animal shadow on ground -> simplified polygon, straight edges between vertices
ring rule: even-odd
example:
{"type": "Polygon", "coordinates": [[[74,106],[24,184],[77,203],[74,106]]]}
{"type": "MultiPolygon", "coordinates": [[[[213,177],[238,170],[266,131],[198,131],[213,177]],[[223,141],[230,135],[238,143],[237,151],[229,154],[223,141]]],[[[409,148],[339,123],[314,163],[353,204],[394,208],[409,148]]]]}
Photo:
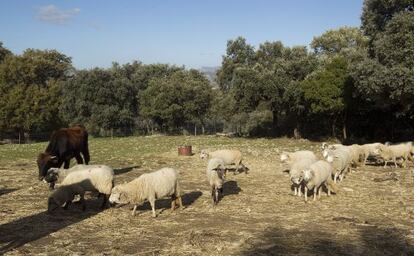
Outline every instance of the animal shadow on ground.
{"type": "Polygon", "coordinates": [[[247,173],[251,170],[249,168],[243,165],[241,167],[240,166],[238,171],[237,172],[235,167],[231,167],[226,169],[227,172],[232,172],[234,176],[235,175],[240,174],[244,172],[245,174],[249,174],[247,173]]]}
{"type": "Polygon", "coordinates": [[[13,192],[17,190],[19,189],[11,188],[13,189],[3,188],[1,189],[0,187],[0,196],[13,192]]]}
{"type": "Polygon", "coordinates": [[[126,167],[122,168],[114,169],[114,174],[117,175],[118,175],[130,172],[131,171],[135,168],[139,168],[142,166],[137,165],[135,166],[126,167]]]}
{"type": "Polygon", "coordinates": [[[381,228],[374,225],[370,226],[362,226],[358,227],[359,235],[357,239],[353,241],[336,236],[331,233],[319,231],[317,226],[313,228],[316,230],[308,230],[306,231],[293,229],[289,229],[270,228],[260,237],[251,242],[241,254],[246,256],[255,255],[391,255],[414,255],[414,246],[409,243],[405,236],[407,232],[398,229],[394,227],[386,228],[381,228]]]}
{"type": "MultiPolygon", "coordinates": [[[[202,192],[198,191],[191,191],[193,192],[186,193],[182,195],[182,200],[184,207],[187,207],[194,203],[202,194],[202,192]]],[[[166,209],[170,209],[171,205],[171,200],[170,198],[166,198],[164,199],[156,200],[155,207],[157,209],[162,209],[162,211],[166,209]]],[[[151,206],[150,206],[149,202],[145,202],[145,203],[138,207],[137,209],[141,211],[147,211],[151,210],[151,206]]]]}
{"type": "Polygon", "coordinates": [[[236,181],[228,181],[223,184],[223,192],[221,198],[222,198],[229,195],[235,195],[240,194],[238,193],[242,191],[241,189],[238,185],[236,181]]]}
{"type": "Polygon", "coordinates": [[[66,227],[84,220],[101,212],[100,206],[101,202],[101,199],[93,199],[91,200],[86,200],[87,207],[85,212],[82,212],[80,205],[77,202],[69,206],[68,210],[58,209],[51,214],[46,211],[31,215],[0,225],[0,255],[31,242],[39,239],[66,227]]]}

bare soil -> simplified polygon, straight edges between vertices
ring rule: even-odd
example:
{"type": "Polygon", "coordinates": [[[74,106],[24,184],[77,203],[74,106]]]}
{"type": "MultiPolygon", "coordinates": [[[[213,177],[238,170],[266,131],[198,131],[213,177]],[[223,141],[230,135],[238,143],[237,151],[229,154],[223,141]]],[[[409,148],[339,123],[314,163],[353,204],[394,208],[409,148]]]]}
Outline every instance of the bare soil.
{"type": "Polygon", "coordinates": [[[79,204],[74,203],[66,211],[60,209],[51,215],[47,214],[47,198],[50,192],[47,184],[37,181],[36,155],[46,147],[45,143],[25,145],[0,145],[0,254],[15,255],[32,255],[36,254],[53,255],[414,255],[414,201],[413,196],[414,172],[412,167],[407,169],[375,166],[360,167],[346,177],[340,185],[339,193],[330,197],[323,193],[319,201],[305,203],[303,198],[293,196],[287,174],[283,172],[284,167],[279,161],[279,154],[284,150],[310,149],[316,152],[320,151],[320,143],[283,139],[261,139],[219,138],[211,136],[189,137],[137,137],[110,139],[92,139],[90,143],[92,164],[106,164],[116,168],[116,183],[126,182],[144,173],[168,166],[179,169],[185,208],[171,212],[169,198],[157,200],[157,218],[152,218],[149,204],[145,203],[139,208],[139,215],[131,216],[132,205],[100,210],[100,200],[93,195],[88,196],[86,212],[82,212],[79,204]],[[242,173],[235,175],[228,173],[224,189],[224,196],[216,207],[212,206],[209,188],[205,176],[206,162],[198,157],[200,149],[219,149],[223,148],[241,149],[244,157],[244,164],[250,168],[249,174],[242,173]],[[193,145],[194,156],[177,156],[177,146],[186,144],[193,145]]]}

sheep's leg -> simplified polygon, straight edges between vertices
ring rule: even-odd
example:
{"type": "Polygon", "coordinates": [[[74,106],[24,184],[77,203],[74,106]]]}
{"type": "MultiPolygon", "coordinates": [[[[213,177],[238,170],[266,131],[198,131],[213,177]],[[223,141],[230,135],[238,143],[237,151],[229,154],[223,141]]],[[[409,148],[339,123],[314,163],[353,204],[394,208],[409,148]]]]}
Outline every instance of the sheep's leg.
{"type": "Polygon", "coordinates": [[[331,193],[330,186],[327,186],[328,194],[328,196],[331,196],[331,193]]]}
{"type": "Polygon", "coordinates": [[[64,204],[66,205],[62,208],[65,210],[67,210],[69,206],[71,203],[71,201],[68,201],[64,204]]]}
{"type": "Polygon", "coordinates": [[[384,162],[384,169],[387,165],[388,161],[386,160],[384,160],[385,164],[384,162]]]}
{"type": "Polygon", "coordinates": [[[319,188],[318,193],[318,199],[322,198],[321,197],[321,190],[323,189],[319,188]]]}
{"type": "Polygon", "coordinates": [[[155,199],[151,199],[149,200],[152,210],[152,217],[155,217],[153,218],[157,217],[155,210],[155,199]]]}
{"type": "Polygon", "coordinates": [[[132,212],[132,216],[134,216],[138,205],[136,203],[136,206],[135,204],[132,212]]]}
{"type": "Polygon", "coordinates": [[[393,161],[394,161],[395,168],[398,168],[398,166],[397,162],[396,157],[393,157],[393,161]]]}
{"type": "Polygon", "coordinates": [[[99,193],[99,196],[97,197],[102,196],[103,196],[103,201],[101,205],[101,209],[104,209],[107,205],[109,197],[110,196],[102,193],[99,193]]]}
{"type": "Polygon", "coordinates": [[[302,188],[301,184],[299,184],[298,189],[298,196],[301,197],[301,192],[302,194],[301,189],[302,188]]]}
{"type": "Polygon", "coordinates": [[[313,201],[316,201],[316,196],[318,192],[318,190],[316,186],[315,186],[313,190],[314,194],[313,192],[313,201]]]}
{"type": "Polygon", "coordinates": [[[334,183],[337,183],[338,172],[336,172],[334,176],[334,183]]]}
{"type": "Polygon", "coordinates": [[[296,196],[298,192],[297,189],[298,189],[296,185],[294,188],[294,195],[296,196]]]}
{"type": "Polygon", "coordinates": [[[215,204],[217,204],[219,200],[219,191],[217,188],[215,191],[215,204]]]}
{"type": "Polygon", "coordinates": [[[215,187],[213,187],[212,190],[212,195],[211,193],[212,199],[213,207],[216,203],[215,196],[215,187]]]}
{"type": "Polygon", "coordinates": [[[308,189],[306,185],[304,188],[304,192],[305,202],[307,202],[307,195],[308,189]]]}
{"type": "Polygon", "coordinates": [[[82,211],[85,211],[86,209],[86,205],[84,197],[84,195],[80,195],[80,202],[82,207],[82,211]]]}
{"type": "Polygon", "coordinates": [[[178,196],[176,200],[178,200],[179,206],[179,207],[183,209],[185,207],[183,205],[181,196],[178,196]]]}
{"type": "Polygon", "coordinates": [[[64,169],[69,169],[70,165],[70,158],[69,160],[65,160],[64,163],[64,169]]]}
{"type": "Polygon", "coordinates": [[[176,207],[176,199],[177,199],[175,195],[172,195],[171,198],[171,211],[174,211],[176,207]]]}

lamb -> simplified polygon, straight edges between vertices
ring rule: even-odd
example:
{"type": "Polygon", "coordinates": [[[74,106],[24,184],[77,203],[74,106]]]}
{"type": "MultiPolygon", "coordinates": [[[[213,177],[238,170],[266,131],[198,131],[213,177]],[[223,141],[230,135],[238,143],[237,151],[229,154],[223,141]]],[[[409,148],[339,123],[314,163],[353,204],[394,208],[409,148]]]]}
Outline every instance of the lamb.
{"type": "Polygon", "coordinates": [[[178,178],[178,172],[172,168],[162,168],[162,169],[149,173],[144,174],[128,183],[115,186],[112,191],[109,200],[111,203],[124,204],[135,204],[131,215],[134,216],[138,205],[148,199],[152,209],[152,216],[156,218],[155,205],[156,199],[162,198],[167,196],[171,196],[171,211],[175,211],[176,203],[177,200],[181,208],[183,208],[179,183],[178,178]]]}
{"type": "Polygon", "coordinates": [[[226,165],[230,165],[234,164],[235,166],[236,172],[239,172],[239,167],[241,166],[243,172],[244,170],[247,175],[248,169],[248,168],[243,165],[242,162],[242,155],[240,151],[238,150],[229,150],[226,149],[222,150],[218,150],[213,152],[209,152],[209,153],[205,150],[201,150],[200,157],[201,159],[218,158],[223,160],[226,165]]]}
{"type": "Polygon", "coordinates": [[[299,160],[292,164],[291,169],[290,167],[289,173],[290,179],[294,188],[294,195],[302,196],[301,195],[301,188],[302,180],[301,175],[302,171],[308,168],[309,168],[309,166],[315,162],[314,159],[305,158],[299,160]]]}
{"type": "Polygon", "coordinates": [[[297,161],[303,159],[309,159],[316,163],[317,159],[317,158],[315,154],[311,151],[303,150],[304,151],[288,152],[282,152],[280,159],[282,163],[286,163],[290,166],[297,161]]]}
{"type": "Polygon", "coordinates": [[[225,163],[222,159],[218,158],[213,158],[209,160],[206,172],[207,179],[211,187],[211,191],[213,206],[217,204],[218,203],[220,194],[223,192],[223,188],[225,167],[225,163]]]}
{"type": "Polygon", "coordinates": [[[328,191],[328,196],[332,195],[331,194],[331,190],[336,193],[338,190],[336,186],[332,180],[332,172],[333,168],[329,163],[323,160],[320,160],[310,165],[308,169],[302,171],[302,175],[305,188],[305,202],[307,202],[307,194],[308,190],[313,190],[313,200],[316,201],[316,194],[318,194],[319,199],[321,195],[321,185],[325,185],[328,191]]]}
{"type": "Polygon", "coordinates": [[[84,197],[85,191],[81,185],[77,184],[73,184],[69,185],[61,186],[49,196],[48,201],[48,212],[51,213],[56,209],[63,206],[64,204],[64,209],[67,209],[68,207],[71,203],[76,195],[80,195],[80,201],[82,205],[82,210],[84,211],[86,207],[85,206],[84,197]]]}
{"type": "Polygon", "coordinates": [[[397,162],[397,158],[402,158],[403,160],[402,166],[406,168],[406,162],[411,156],[412,146],[412,142],[407,142],[409,143],[403,143],[395,145],[391,145],[387,146],[381,144],[377,149],[375,153],[379,154],[384,160],[385,161],[384,166],[385,168],[389,161],[393,161],[396,168],[398,167],[397,162]]]}
{"type": "Polygon", "coordinates": [[[349,170],[350,163],[351,157],[350,152],[348,149],[344,148],[339,148],[339,149],[328,151],[327,154],[326,158],[327,162],[331,163],[333,168],[332,174],[333,172],[334,176],[334,182],[336,183],[339,176],[340,181],[342,181],[344,176],[349,170]]]}
{"type": "Polygon", "coordinates": [[[99,192],[99,196],[104,196],[101,208],[103,208],[107,205],[108,201],[108,197],[110,196],[112,189],[114,185],[114,172],[112,168],[108,166],[104,165],[84,165],[79,167],[79,170],[70,173],[65,177],[61,183],[62,186],[74,184],[78,184],[86,191],[99,192]]]}

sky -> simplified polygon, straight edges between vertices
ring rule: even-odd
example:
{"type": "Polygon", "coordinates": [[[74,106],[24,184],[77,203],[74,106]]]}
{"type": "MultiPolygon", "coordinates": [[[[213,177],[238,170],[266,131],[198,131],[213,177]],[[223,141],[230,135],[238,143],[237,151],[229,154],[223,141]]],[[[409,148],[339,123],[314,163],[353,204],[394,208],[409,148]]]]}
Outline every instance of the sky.
{"type": "Polygon", "coordinates": [[[212,67],[221,65],[222,57],[225,53],[227,40],[241,36],[256,48],[265,41],[281,41],[287,46],[304,45],[309,46],[314,36],[321,35],[324,31],[344,26],[360,26],[363,0],[221,0],[112,0],[30,0],[0,0],[0,39],[4,46],[16,54],[21,54],[26,48],[47,49],[55,49],[71,57],[75,68],[110,67],[113,61],[123,64],[137,59],[145,64],[158,63],[167,63],[190,68],[212,67]]]}

